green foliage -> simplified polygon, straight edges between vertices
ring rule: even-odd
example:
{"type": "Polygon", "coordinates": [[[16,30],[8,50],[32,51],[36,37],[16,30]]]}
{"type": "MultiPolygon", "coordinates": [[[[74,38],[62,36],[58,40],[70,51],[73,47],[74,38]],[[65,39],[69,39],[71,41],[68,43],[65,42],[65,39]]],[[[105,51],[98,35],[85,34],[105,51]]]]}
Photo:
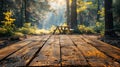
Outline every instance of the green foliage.
{"type": "Polygon", "coordinates": [[[0,28],[0,36],[5,36],[5,35],[7,31],[5,28],[0,28]]]}
{"type": "Polygon", "coordinates": [[[92,5],[92,4],[91,0],[90,2],[86,2],[82,0],[78,0],[77,7],[77,12],[80,13],[86,10],[87,10],[88,6],[92,5]]]}
{"type": "Polygon", "coordinates": [[[12,14],[12,12],[10,11],[5,12],[3,13],[5,17],[3,21],[2,20],[3,26],[1,27],[0,34],[2,35],[9,36],[13,35],[13,34],[15,30],[15,25],[13,24],[15,20],[16,19],[11,18],[12,14]]]}
{"type": "Polygon", "coordinates": [[[27,28],[21,27],[23,28],[19,28],[19,32],[22,32],[24,34],[30,34],[29,30],[27,28]]]}
{"type": "Polygon", "coordinates": [[[36,32],[36,34],[49,34],[51,32],[49,30],[43,29],[37,29],[36,32]]]}
{"type": "Polygon", "coordinates": [[[80,32],[80,33],[84,34],[82,33],[90,34],[95,33],[94,29],[91,27],[87,27],[84,25],[80,25],[79,24],[78,29],[80,32]]]}
{"type": "Polygon", "coordinates": [[[113,7],[113,11],[114,15],[113,13],[114,18],[114,22],[115,26],[114,25],[115,29],[117,29],[118,32],[120,32],[120,0],[114,0],[113,7]]]}
{"type": "Polygon", "coordinates": [[[96,22],[96,26],[95,24],[94,29],[96,32],[97,33],[101,33],[102,30],[103,32],[104,28],[104,23],[100,22],[96,22]]]}
{"type": "Polygon", "coordinates": [[[31,23],[24,23],[23,27],[19,28],[18,31],[19,32],[23,33],[24,34],[48,34],[50,31],[43,29],[38,29],[37,26],[31,26],[31,23]]]}
{"type": "Polygon", "coordinates": [[[52,25],[49,31],[51,32],[49,33],[53,33],[56,28],[56,26],[52,25]]]}
{"type": "Polygon", "coordinates": [[[102,29],[100,32],[100,35],[103,36],[104,36],[105,31],[104,33],[104,31],[106,30],[102,29]]]}
{"type": "Polygon", "coordinates": [[[104,17],[105,15],[105,8],[102,8],[99,12],[98,10],[98,15],[99,13],[101,17],[104,17]]]}
{"type": "Polygon", "coordinates": [[[83,33],[88,34],[97,34],[95,33],[99,34],[104,35],[104,24],[101,22],[96,22],[96,25],[94,26],[89,26],[91,27],[83,25],[79,25],[78,28],[79,32],[83,34],[83,33]]]}
{"type": "Polygon", "coordinates": [[[24,34],[35,34],[35,30],[38,29],[34,26],[31,26],[31,23],[24,23],[23,27],[18,29],[18,31],[24,34]]]}
{"type": "MultiPolygon", "coordinates": [[[[112,5],[114,6],[113,10],[115,17],[120,18],[120,0],[115,0],[114,4],[112,5]]],[[[120,19],[119,20],[120,22],[120,19]]]]}
{"type": "Polygon", "coordinates": [[[20,32],[14,32],[14,35],[12,36],[16,37],[20,37],[24,36],[24,34],[20,32]]]}

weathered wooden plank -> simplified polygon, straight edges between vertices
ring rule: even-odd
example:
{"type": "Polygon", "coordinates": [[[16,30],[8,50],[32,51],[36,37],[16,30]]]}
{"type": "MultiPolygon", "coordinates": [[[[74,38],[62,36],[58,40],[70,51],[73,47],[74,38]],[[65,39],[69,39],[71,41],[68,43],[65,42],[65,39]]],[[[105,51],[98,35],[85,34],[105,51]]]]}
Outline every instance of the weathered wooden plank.
{"type": "Polygon", "coordinates": [[[120,64],[120,49],[116,47],[106,43],[99,40],[93,39],[88,36],[83,35],[85,36],[84,37],[88,38],[85,40],[89,43],[91,43],[91,45],[95,47],[101,51],[109,56],[114,60],[118,61],[120,64]]]}
{"type": "MultiPolygon", "coordinates": [[[[32,42],[28,45],[23,48],[10,56],[3,61],[2,60],[1,66],[10,67],[22,66],[26,66],[26,64],[30,62],[34,55],[37,51],[43,44],[47,39],[48,39],[49,35],[44,35],[46,36],[41,37],[43,36],[40,37],[40,36],[30,39],[30,40],[34,41],[32,42]]],[[[29,40],[28,38],[27,42],[29,40]]]]}
{"type": "Polygon", "coordinates": [[[84,57],[81,53],[80,51],[79,53],[79,51],[73,43],[69,37],[65,35],[61,35],[60,38],[61,51],[62,57],[62,63],[61,61],[63,67],[64,66],[88,66],[88,63],[87,63],[85,58],[84,57]]]}
{"type": "Polygon", "coordinates": [[[1,60],[7,56],[18,50],[31,42],[33,41],[20,41],[22,42],[18,42],[10,46],[8,46],[4,48],[0,49],[0,60],[1,60]]]}
{"type": "Polygon", "coordinates": [[[68,35],[70,36],[64,35],[52,35],[52,37],[49,36],[50,35],[44,35],[43,37],[41,36],[35,36],[25,40],[12,45],[7,47],[0,50],[0,57],[1,59],[5,57],[5,59],[0,63],[0,67],[11,67],[22,66],[26,66],[27,63],[30,67],[31,66],[90,66],[88,65],[95,67],[120,67],[120,64],[117,62],[115,61],[119,61],[120,57],[120,49],[100,41],[100,42],[97,40],[90,40],[86,37],[84,37],[80,35],[68,35]],[[42,48],[40,51],[39,49],[42,47],[42,48]],[[51,38],[49,39],[48,39],[49,37],[51,38]],[[30,63],[30,65],[29,65],[28,63],[30,63]],[[111,58],[112,56],[112,60],[111,58]],[[27,45],[28,44],[30,45],[27,45]],[[23,49],[20,49],[21,48],[23,49]]]}
{"type": "MultiPolygon", "coordinates": [[[[105,66],[109,67],[107,66],[112,67],[119,67],[119,63],[115,61],[114,61],[103,53],[98,50],[94,47],[87,43],[83,40],[82,41],[83,38],[81,36],[77,35],[72,35],[71,37],[74,42],[81,51],[87,60],[87,62],[91,65],[89,66],[96,67],[105,67],[105,66]]],[[[84,37],[84,39],[85,39],[85,38],[84,37]]],[[[107,49],[107,48],[106,47],[106,49],[107,49]]]]}
{"type": "Polygon", "coordinates": [[[60,51],[59,40],[59,36],[53,35],[46,43],[43,47],[39,53],[37,57],[35,57],[35,58],[30,64],[30,66],[59,66],[60,64],[59,65],[60,57],[60,51]]]}

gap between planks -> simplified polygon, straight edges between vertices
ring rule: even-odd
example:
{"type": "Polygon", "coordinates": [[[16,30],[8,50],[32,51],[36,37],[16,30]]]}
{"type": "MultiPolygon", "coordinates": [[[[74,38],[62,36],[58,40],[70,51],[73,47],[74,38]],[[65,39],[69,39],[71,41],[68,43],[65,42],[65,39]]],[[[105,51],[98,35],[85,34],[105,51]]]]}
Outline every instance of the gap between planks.
{"type": "Polygon", "coordinates": [[[60,51],[59,40],[59,36],[57,35],[52,35],[52,36],[45,44],[41,50],[38,54],[38,56],[34,58],[34,59],[30,64],[29,66],[60,66],[60,51]]]}
{"type": "Polygon", "coordinates": [[[1,66],[2,65],[3,65],[7,67],[11,67],[9,66],[13,67],[20,66],[25,66],[30,60],[33,56],[37,50],[37,48],[38,48],[43,44],[41,43],[45,42],[48,37],[49,36],[44,36],[36,38],[32,39],[34,38],[28,39],[25,41],[32,41],[30,40],[34,41],[32,42],[28,45],[24,47],[20,50],[16,52],[8,57],[3,61],[2,62],[1,66]],[[34,51],[35,51],[35,52],[34,53],[34,51]],[[29,54],[29,52],[30,52],[30,53],[29,54]],[[12,62],[9,62],[10,61],[12,62]]]}
{"type": "Polygon", "coordinates": [[[83,35],[84,38],[87,38],[83,40],[85,40],[85,41],[95,47],[99,50],[104,53],[108,56],[112,58],[114,60],[120,63],[120,49],[116,47],[106,43],[99,40],[96,40],[89,37],[90,36],[83,35]],[[97,45],[96,46],[96,44],[97,44],[97,45]],[[106,48],[107,48],[107,49],[106,50],[106,48]]]}
{"type": "MultiPolygon", "coordinates": [[[[118,63],[113,60],[108,56],[107,56],[102,52],[98,50],[97,49],[97,48],[87,42],[86,43],[86,38],[85,38],[80,35],[49,35],[48,37],[46,36],[40,39],[39,38],[40,44],[37,40],[37,42],[33,42],[27,46],[24,47],[17,51],[15,51],[17,52],[11,51],[15,53],[10,54],[8,57],[4,58],[6,59],[10,59],[11,57],[18,58],[18,57],[21,59],[18,59],[12,62],[15,62],[13,63],[6,63],[2,65],[8,67],[12,66],[10,67],[21,66],[94,66],[92,67],[97,66],[97,67],[99,66],[103,66],[118,67],[119,63],[118,63]],[[22,53],[24,54],[19,54],[22,53]],[[27,49],[28,48],[30,49],[27,49]],[[97,52],[94,52],[95,51],[97,52]],[[46,62],[43,62],[44,61],[46,62]]],[[[30,41],[29,39],[25,41],[30,41]]],[[[31,40],[34,40],[32,37],[31,40]]],[[[95,45],[97,45],[96,43],[95,45]]]]}
{"type": "Polygon", "coordinates": [[[80,51],[79,53],[79,51],[71,40],[67,35],[60,35],[61,51],[62,55],[62,63],[61,61],[63,67],[64,66],[89,66],[87,62],[86,61],[86,60],[82,54],[80,51]]]}
{"type": "Polygon", "coordinates": [[[82,41],[83,38],[81,36],[77,35],[71,35],[70,37],[72,38],[75,43],[75,45],[76,43],[78,47],[83,53],[86,58],[86,59],[90,65],[94,67],[95,66],[111,66],[109,67],[115,66],[119,67],[119,63],[118,63],[114,61],[103,53],[98,50],[94,47],[87,43],[83,40],[82,41]]]}

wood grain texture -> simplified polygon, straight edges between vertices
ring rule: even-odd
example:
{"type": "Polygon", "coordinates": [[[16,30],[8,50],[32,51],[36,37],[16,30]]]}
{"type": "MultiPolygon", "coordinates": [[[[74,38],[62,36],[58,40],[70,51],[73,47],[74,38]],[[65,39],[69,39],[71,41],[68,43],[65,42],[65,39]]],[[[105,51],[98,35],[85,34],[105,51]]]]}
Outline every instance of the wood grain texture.
{"type": "MultiPolygon", "coordinates": [[[[30,60],[34,55],[36,52],[42,45],[44,41],[45,40],[49,37],[47,36],[42,36],[44,37],[40,36],[42,37],[38,36],[37,38],[31,39],[29,39],[33,41],[26,46],[20,50],[6,58],[4,61],[2,61],[1,65],[6,67],[11,67],[22,66],[26,66],[27,63],[31,61],[30,60]],[[9,66],[9,65],[10,65],[11,66],[9,66]]],[[[28,40],[27,39],[27,41],[28,41],[28,40]]]]}
{"type": "Polygon", "coordinates": [[[108,66],[112,67],[115,66],[119,66],[119,63],[113,60],[103,53],[95,48],[95,47],[92,46],[82,39],[87,39],[85,37],[83,38],[80,36],[78,36],[74,35],[76,36],[71,36],[72,40],[73,39],[77,46],[82,52],[86,59],[90,65],[90,66],[95,67],[102,67],[107,66],[108,67],[108,66]],[[77,41],[78,40],[80,41],[77,41]]]}
{"type": "Polygon", "coordinates": [[[38,54],[37,58],[36,56],[35,59],[31,62],[30,66],[60,66],[60,62],[59,64],[60,60],[60,51],[59,40],[59,36],[55,36],[53,35],[46,43],[38,54]]]}
{"type": "Polygon", "coordinates": [[[120,49],[116,47],[101,41],[93,38],[88,37],[90,36],[85,36],[84,34],[84,37],[88,38],[85,40],[93,46],[100,50],[100,51],[104,53],[110,57],[114,60],[118,61],[119,63],[120,61],[120,49]]]}
{"type": "Polygon", "coordinates": [[[112,46],[109,44],[103,42],[96,39],[93,39],[86,35],[82,36],[84,35],[45,35],[41,36],[34,36],[27,39],[23,41],[21,41],[11,45],[4,48],[0,49],[0,67],[8,67],[25,66],[41,66],[62,67],[76,66],[81,67],[120,67],[120,49],[116,47],[112,46]]]}
{"type": "Polygon", "coordinates": [[[60,38],[61,49],[62,57],[62,66],[88,66],[88,63],[87,63],[85,58],[84,57],[79,51],[73,43],[69,37],[65,35],[61,35],[60,38]]]}

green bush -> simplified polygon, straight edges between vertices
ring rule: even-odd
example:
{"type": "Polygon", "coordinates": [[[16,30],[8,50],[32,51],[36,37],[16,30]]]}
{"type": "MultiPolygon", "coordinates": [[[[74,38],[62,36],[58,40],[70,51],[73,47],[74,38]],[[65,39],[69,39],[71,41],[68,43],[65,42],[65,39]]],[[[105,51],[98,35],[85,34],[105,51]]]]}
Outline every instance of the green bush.
{"type": "Polygon", "coordinates": [[[0,35],[3,36],[9,36],[14,35],[12,34],[16,31],[11,27],[6,27],[2,26],[4,27],[0,28],[0,35]]]}
{"type": "Polygon", "coordinates": [[[96,32],[96,33],[100,33],[103,32],[104,28],[104,24],[101,22],[96,22],[96,26],[95,24],[94,29],[96,32]]]}
{"type": "MultiPolygon", "coordinates": [[[[51,34],[52,33],[53,33],[56,28],[56,26],[52,25],[49,30],[51,34]]],[[[57,32],[58,34],[58,31],[57,32]]]]}
{"type": "Polygon", "coordinates": [[[24,34],[30,34],[31,30],[30,32],[29,28],[27,28],[21,27],[23,28],[19,28],[19,32],[23,33],[24,34]]]}
{"type": "Polygon", "coordinates": [[[25,35],[23,33],[19,32],[14,32],[14,35],[12,36],[19,37],[23,37],[25,35]]]}
{"type": "Polygon", "coordinates": [[[0,35],[2,36],[6,34],[7,30],[4,28],[0,28],[0,35]]]}
{"type": "Polygon", "coordinates": [[[96,33],[95,32],[94,30],[93,27],[87,27],[84,25],[79,25],[78,28],[79,32],[83,34],[83,33],[90,34],[96,33]]]}
{"type": "Polygon", "coordinates": [[[24,34],[35,34],[35,29],[31,28],[27,28],[23,27],[21,29],[20,27],[18,31],[24,34]]]}
{"type": "Polygon", "coordinates": [[[88,34],[97,34],[95,33],[99,34],[104,35],[104,24],[101,22],[96,22],[96,25],[95,26],[91,26],[89,27],[88,25],[88,27],[84,25],[79,25],[78,28],[79,32],[83,34],[83,33],[88,34]]]}
{"type": "Polygon", "coordinates": [[[104,29],[100,31],[100,35],[103,36],[104,36],[104,29]]]}
{"type": "Polygon", "coordinates": [[[18,32],[20,32],[24,34],[35,34],[35,32],[36,28],[33,26],[31,26],[31,23],[25,23],[23,27],[18,29],[18,32]]]}
{"type": "Polygon", "coordinates": [[[15,19],[11,18],[12,14],[12,12],[10,11],[5,12],[3,14],[4,16],[4,20],[0,22],[2,23],[3,23],[3,24],[0,29],[0,34],[2,37],[2,35],[6,36],[10,36],[13,35],[14,31],[15,31],[15,27],[14,23],[15,19]]]}

